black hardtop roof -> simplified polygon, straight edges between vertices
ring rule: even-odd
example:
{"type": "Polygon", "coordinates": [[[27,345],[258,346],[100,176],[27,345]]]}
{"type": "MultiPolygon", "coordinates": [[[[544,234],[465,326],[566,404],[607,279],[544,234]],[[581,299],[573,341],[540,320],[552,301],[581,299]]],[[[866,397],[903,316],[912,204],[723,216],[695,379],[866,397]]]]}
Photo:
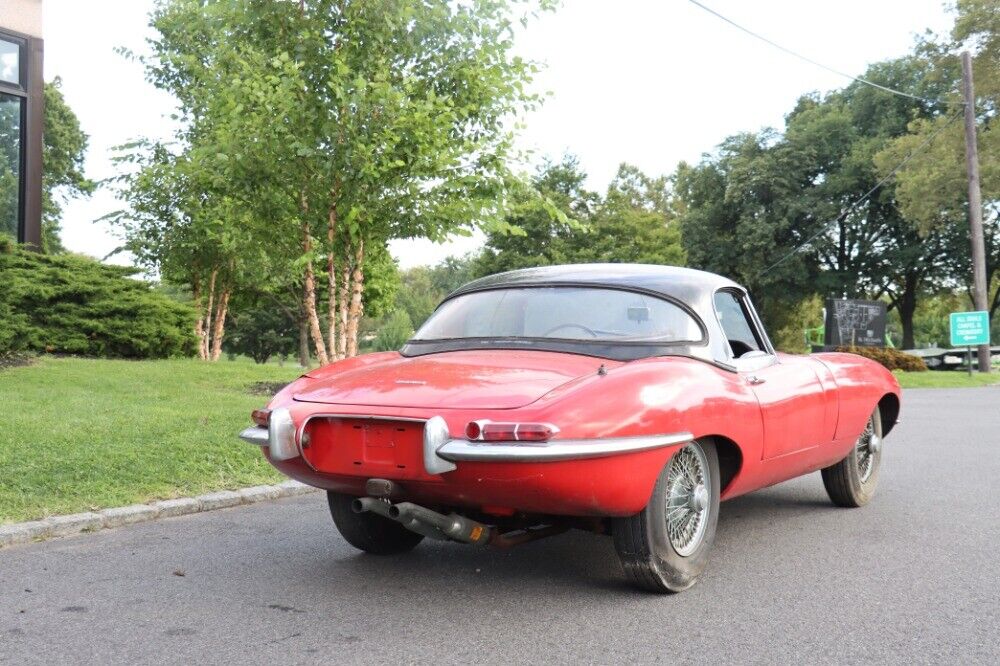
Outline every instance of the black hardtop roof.
{"type": "Polygon", "coordinates": [[[590,285],[642,290],[665,295],[690,305],[710,300],[715,291],[725,288],[743,289],[737,283],[716,274],[688,268],[647,264],[597,263],[547,266],[515,270],[483,277],[466,284],[449,295],[449,299],[460,294],[483,290],[509,287],[559,285],[590,285]]]}

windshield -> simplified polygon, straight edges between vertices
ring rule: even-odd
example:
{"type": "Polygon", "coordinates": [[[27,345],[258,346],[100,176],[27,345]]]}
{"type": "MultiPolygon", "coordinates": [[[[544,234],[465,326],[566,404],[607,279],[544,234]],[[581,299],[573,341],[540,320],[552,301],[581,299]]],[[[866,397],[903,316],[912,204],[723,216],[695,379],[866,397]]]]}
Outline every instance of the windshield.
{"type": "Polygon", "coordinates": [[[415,335],[412,342],[469,338],[541,338],[580,341],[682,343],[696,343],[702,341],[702,332],[694,318],[674,303],[639,293],[615,289],[579,287],[539,287],[500,289],[469,293],[454,298],[441,305],[415,335]]]}

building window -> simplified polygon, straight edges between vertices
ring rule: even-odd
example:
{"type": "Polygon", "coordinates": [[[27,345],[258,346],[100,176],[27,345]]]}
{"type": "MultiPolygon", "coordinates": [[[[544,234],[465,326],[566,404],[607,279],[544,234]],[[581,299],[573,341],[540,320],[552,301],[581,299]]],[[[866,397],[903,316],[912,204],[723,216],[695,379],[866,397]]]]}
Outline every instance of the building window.
{"type": "Polygon", "coordinates": [[[22,200],[22,168],[23,106],[24,102],[23,98],[0,93],[0,233],[4,233],[16,238],[21,238],[22,200]]]}
{"type": "Polygon", "coordinates": [[[41,115],[40,40],[24,35],[0,32],[0,234],[10,236],[21,242],[31,242],[37,245],[40,229],[40,177],[41,115]],[[38,62],[32,65],[32,44],[37,43],[39,54],[38,62]]]}
{"type": "Polygon", "coordinates": [[[0,37],[0,82],[20,87],[24,86],[22,66],[23,59],[21,54],[22,48],[21,43],[0,37]]]}

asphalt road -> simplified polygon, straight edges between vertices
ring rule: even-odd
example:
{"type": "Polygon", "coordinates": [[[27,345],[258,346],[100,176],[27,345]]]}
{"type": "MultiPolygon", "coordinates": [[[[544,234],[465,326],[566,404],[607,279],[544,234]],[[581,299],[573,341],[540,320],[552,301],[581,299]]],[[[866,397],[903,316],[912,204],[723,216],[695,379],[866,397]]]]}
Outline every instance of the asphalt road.
{"type": "Polygon", "coordinates": [[[723,504],[713,558],[700,584],[677,596],[659,596],[635,592],[625,584],[609,538],[579,532],[500,552],[426,542],[412,554],[390,559],[359,555],[336,535],[321,494],[155,522],[0,551],[0,664],[113,663],[145,664],[234,663],[496,663],[569,662],[998,663],[1000,654],[1000,388],[907,391],[901,423],[887,440],[878,497],[862,510],[835,509],[827,500],[818,473],[723,504]]]}

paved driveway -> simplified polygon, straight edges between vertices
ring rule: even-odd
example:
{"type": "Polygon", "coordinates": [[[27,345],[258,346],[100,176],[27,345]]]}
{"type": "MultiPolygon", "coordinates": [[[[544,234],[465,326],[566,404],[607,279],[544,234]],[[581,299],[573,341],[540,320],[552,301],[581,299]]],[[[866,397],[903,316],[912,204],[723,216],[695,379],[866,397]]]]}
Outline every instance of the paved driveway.
{"type": "Polygon", "coordinates": [[[998,663],[1000,651],[1000,388],[907,391],[902,422],[888,439],[879,494],[873,504],[861,510],[836,509],[827,501],[818,473],[723,504],[716,545],[708,572],[694,589],[674,597],[643,594],[626,587],[609,538],[573,533],[502,552],[426,542],[411,555],[388,559],[359,555],[338,538],[319,494],[0,550],[0,664],[104,663],[401,663],[650,662],[676,663],[785,662],[998,663]]]}

